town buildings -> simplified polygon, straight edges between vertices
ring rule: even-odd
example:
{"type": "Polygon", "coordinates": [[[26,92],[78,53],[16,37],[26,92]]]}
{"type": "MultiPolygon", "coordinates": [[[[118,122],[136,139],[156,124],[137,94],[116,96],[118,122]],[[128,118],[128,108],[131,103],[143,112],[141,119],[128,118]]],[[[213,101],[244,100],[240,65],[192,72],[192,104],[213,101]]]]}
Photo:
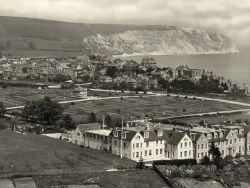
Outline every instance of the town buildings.
{"type": "Polygon", "coordinates": [[[167,128],[162,125],[155,125],[148,122],[144,123],[141,123],[136,126],[130,127],[128,126],[123,129],[119,128],[113,129],[107,129],[98,124],[93,124],[79,125],[72,135],[72,143],[95,149],[107,151],[115,155],[128,158],[138,162],[141,159],[147,161],[181,159],[195,159],[199,162],[204,157],[209,156],[209,149],[212,142],[218,147],[223,157],[230,155],[235,156],[238,154],[246,154],[250,153],[250,132],[248,127],[244,127],[232,125],[214,125],[209,127],[205,126],[206,127],[201,126],[190,128],[181,128],[180,126],[172,128],[167,128]]]}

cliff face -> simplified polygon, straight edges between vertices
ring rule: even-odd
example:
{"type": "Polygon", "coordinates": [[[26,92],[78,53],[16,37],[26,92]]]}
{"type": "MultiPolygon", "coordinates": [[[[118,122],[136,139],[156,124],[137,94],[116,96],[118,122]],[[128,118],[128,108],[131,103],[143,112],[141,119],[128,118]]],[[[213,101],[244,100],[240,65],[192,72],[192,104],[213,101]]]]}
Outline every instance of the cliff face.
{"type": "Polygon", "coordinates": [[[105,35],[98,34],[97,36],[91,36],[84,39],[84,45],[92,51],[99,53],[102,52],[110,54],[121,55],[140,55],[144,54],[159,55],[186,54],[199,54],[222,53],[239,53],[238,48],[232,40],[226,36],[201,30],[180,28],[174,28],[176,29],[156,30],[142,30],[138,31],[134,30],[130,30],[122,33],[118,33],[105,36],[105,35]]]}
{"type": "Polygon", "coordinates": [[[45,55],[49,52],[66,52],[95,53],[105,53],[109,55],[131,55],[152,54],[156,55],[181,54],[198,54],[221,53],[237,53],[238,51],[237,47],[231,39],[226,36],[201,30],[184,28],[159,26],[118,25],[90,24],[72,23],[34,19],[7,17],[0,17],[0,47],[4,46],[6,50],[12,51],[15,50],[19,50],[27,52],[32,51],[43,51],[45,55]],[[30,42],[35,43],[35,49],[30,48],[30,42]],[[12,45],[6,47],[7,42],[12,45]]]}

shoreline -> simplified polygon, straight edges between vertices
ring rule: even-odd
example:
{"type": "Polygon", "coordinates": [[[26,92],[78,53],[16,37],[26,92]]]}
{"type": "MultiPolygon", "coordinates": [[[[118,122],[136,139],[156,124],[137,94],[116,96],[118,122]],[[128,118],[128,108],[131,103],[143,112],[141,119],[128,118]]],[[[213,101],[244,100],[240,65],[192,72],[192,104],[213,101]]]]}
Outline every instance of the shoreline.
{"type": "Polygon", "coordinates": [[[179,54],[175,54],[159,53],[140,53],[126,54],[126,53],[119,55],[111,55],[115,58],[123,58],[132,57],[136,57],[143,56],[141,57],[148,56],[184,56],[201,55],[225,55],[240,54],[240,50],[239,52],[216,52],[200,53],[195,53],[179,54]]]}

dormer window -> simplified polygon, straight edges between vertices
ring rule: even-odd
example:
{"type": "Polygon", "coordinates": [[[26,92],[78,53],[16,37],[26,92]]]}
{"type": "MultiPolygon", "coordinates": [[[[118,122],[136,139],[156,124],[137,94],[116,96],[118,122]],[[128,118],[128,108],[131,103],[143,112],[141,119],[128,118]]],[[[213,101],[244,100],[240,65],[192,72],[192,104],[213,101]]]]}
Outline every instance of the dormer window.
{"type": "Polygon", "coordinates": [[[158,137],[164,136],[163,135],[163,131],[162,130],[158,130],[157,134],[158,132],[158,137]]]}
{"type": "Polygon", "coordinates": [[[77,136],[80,136],[80,133],[77,133],[77,136]]]}
{"type": "Polygon", "coordinates": [[[123,133],[122,136],[123,139],[126,139],[126,133],[123,133]]]}
{"type": "Polygon", "coordinates": [[[148,138],[149,136],[149,132],[144,132],[144,138],[148,138]]]}
{"type": "Polygon", "coordinates": [[[118,132],[115,131],[114,133],[114,137],[118,137],[118,132]]]}

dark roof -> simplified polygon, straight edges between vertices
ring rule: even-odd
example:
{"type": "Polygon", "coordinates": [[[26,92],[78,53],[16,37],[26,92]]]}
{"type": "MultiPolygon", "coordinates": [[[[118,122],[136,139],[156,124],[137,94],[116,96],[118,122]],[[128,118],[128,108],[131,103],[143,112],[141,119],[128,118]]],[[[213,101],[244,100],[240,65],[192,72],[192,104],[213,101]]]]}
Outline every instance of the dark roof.
{"type": "MultiPolygon", "coordinates": [[[[122,131],[125,133],[126,133],[126,138],[122,138],[124,139],[122,140],[131,141],[137,133],[137,131],[127,130],[126,129],[122,131]]],[[[117,129],[119,130],[112,130],[112,133],[111,131],[110,136],[116,138],[120,139],[121,137],[121,129],[117,129]],[[117,131],[118,133],[118,137],[115,137],[114,135],[114,131],[117,131]]]]}
{"type": "Polygon", "coordinates": [[[182,132],[173,132],[173,134],[170,138],[169,140],[169,144],[176,145],[180,144],[179,143],[186,134],[182,132]]]}
{"type": "Polygon", "coordinates": [[[244,133],[247,134],[250,132],[250,126],[242,126],[244,129],[244,133]]]}

